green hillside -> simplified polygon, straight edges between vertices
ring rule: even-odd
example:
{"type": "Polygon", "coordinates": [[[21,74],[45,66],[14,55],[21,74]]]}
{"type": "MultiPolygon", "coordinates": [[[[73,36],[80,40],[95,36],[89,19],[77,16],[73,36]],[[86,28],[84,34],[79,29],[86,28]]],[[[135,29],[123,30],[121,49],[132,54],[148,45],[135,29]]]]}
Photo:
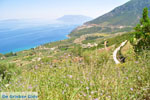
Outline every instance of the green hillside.
{"type": "Polygon", "coordinates": [[[149,78],[150,76],[150,72],[149,68],[150,64],[149,60],[150,55],[150,51],[143,51],[143,53],[138,55],[137,59],[130,43],[125,47],[123,53],[126,58],[126,63],[118,65],[115,64],[112,58],[112,54],[115,48],[122,42],[127,39],[130,40],[132,33],[127,34],[119,34],[115,36],[112,36],[105,38],[96,39],[93,41],[99,45],[96,47],[86,48],[82,48],[82,45],[71,43],[72,39],[68,40],[61,41],[48,44],[30,50],[19,52],[14,57],[13,55],[0,60],[0,74],[6,76],[1,77],[1,81],[0,86],[1,91],[14,92],[14,91],[19,92],[29,91],[32,92],[38,92],[39,100],[91,100],[139,100],[150,99],[150,88],[149,90],[150,84],[149,78]],[[108,42],[108,51],[104,49],[104,44],[103,46],[105,40],[109,41],[108,42]]]}
{"type": "Polygon", "coordinates": [[[101,24],[101,25],[105,23],[107,23],[107,25],[116,25],[129,26],[133,26],[137,24],[139,20],[140,16],[141,18],[143,8],[147,7],[150,11],[150,0],[130,0],[130,1],[121,6],[120,6],[116,8],[110,12],[91,21],[86,23],[87,24],[101,24]]]}
{"type": "Polygon", "coordinates": [[[133,27],[134,26],[138,23],[140,18],[142,14],[142,11],[144,7],[148,7],[150,11],[150,0],[130,0],[129,2],[125,3],[125,4],[118,7],[108,13],[105,14],[95,19],[84,24],[83,26],[79,27],[73,31],[71,32],[70,36],[72,37],[76,37],[80,36],[84,34],[91,34],[96,32],[97,33],[110,33],[110,34],[114,33],[123,32],[127,32],[132,31],[133,27]]]}

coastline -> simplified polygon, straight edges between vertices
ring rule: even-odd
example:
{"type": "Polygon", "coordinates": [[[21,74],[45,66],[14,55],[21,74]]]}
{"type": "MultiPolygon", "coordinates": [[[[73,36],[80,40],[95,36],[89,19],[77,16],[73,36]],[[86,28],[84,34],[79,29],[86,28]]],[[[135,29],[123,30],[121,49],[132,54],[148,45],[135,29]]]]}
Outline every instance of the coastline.
{"type": "Polygon", "coordinates": [[[34,49],[40,46],[44,45],[48,43],[51,43],[63,40],[71,38],[71,37],[68,36],[70,35],[64,35],[66,36],[62,39],[58,39],[53,41],[46,42],[38,45],[28,46],[20,48],[12,49],[13,50],[8,50],[5,52],[0,52],[0,54],[6,54],[11,52],[15,53],[23,51],[32,49],[33,47],[34,49]]]}
{"type": "MultiPolygon", "coordinates": [[[[31,36],[35,38],[35,37],[38,38],[33,40],[35,41],[31,41],[32,39],[28,39],[30,40],[29,42],[27,37],[26,41],[24,38],[26,38],[28,35],[26,37],[19,37],[19,40],[18,40],[14,38],[13,37],[12,42],[10,37],[10,40],[6,43],[4,44],[6,45],[0,45],[0,53],[2,54],[6,54],[11,52],[16,53],[21,51],[28,50],[32,48],[36,48],[37,47],[45,44],[59,41],[67,39],[70,39],[71,37],[69,35],[74,28],[76,28],[76,26],[70,26],[69,30],[68,27],[63,29],[64,30],[60,32],[60,29],[59,28],[55,31],[53,33],[50,31],[49,35],[48,33],[49,31],[42,35],[44,36],[41,38],[37,37],[37,35],[32,34],[31,36]],[[23,38],[23,42],[21,39],[23,38]],[[58,29],[58,33],[57,31],[58,29]]],[[[36,32],[39,34],[42,34],[38,32],[36,32]]],[[[24,31],[23,34],[25,34],[24,31]]],[[[8,39],[4,40],[7,41],[7,40],[8,39]]]]}
{"type": "Polygon", "coordinates": [[[69,39],[72,38],[68,35],[65,36],[69,39]]]}

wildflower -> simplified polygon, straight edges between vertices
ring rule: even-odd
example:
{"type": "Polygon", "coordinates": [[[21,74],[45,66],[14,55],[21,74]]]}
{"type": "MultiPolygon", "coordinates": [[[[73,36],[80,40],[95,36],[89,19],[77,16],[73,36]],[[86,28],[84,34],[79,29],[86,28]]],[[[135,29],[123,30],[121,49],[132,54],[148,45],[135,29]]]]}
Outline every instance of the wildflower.
{"type": "Polygon", "coordinates": [[[51,66],[50,64],[50,68],[53,68],[52,64],[51,66]]]}
{"type": "Polygon", "coordinates": [[[43,65],[45,63],[40,63],[43,65]]]}
{"type": "Polygon", "coordinates": [[[64,91],[62,91],[62,94],[64,94],[64,91]]]}
{"type": "Polygon", "coordinates": [[[95,84],[91,83],[90,82],[90,86],[93,86],[95,84]]]}
{"type": "Polygon", "coordinates": [[[83,96],[87,96],[84,92],[83,96]]]}
{"type": "Polygon", "coordinates": [[[66,84],[65,83],[66,87],[67,87],[70,85],[66,84]]]}
{"type": "Polygon", "coordinates": [[[95,99],[93,100],[100,100],[97,98],[95,99]]]}
{"type": "Polygon", "coordinates": [[[8,87],[9,85],[10,84],[6,84],[5,87],[8,87]]]}
{"type": "Polygon", "coordinates": [[[92,91],[91,94],[94,94],[94,91],[92,91]]]}
{"type": "Polygon", "coordinates": [[[38,85],[34,85],[34,87],[38,87],[38,85]]]}
{"type": "Polygon", "coordinates": [[[40,61],[42,59],[40,57],[36,60],[40,61]]]}
{"type": "Polygon", "coordinates": [[[29,84],[28,89],[32,89],[32,86],[30,85],[29,84]]]}
{"type": "Polygon", "coordinates": [[[87,81],[89,81],[89,78],[87,76],[87,81]]]}
{"type": "Polygon", "coordinates": [[[131,91],[133,91],[133,88],[130,88],[131,91]]]}
{"type": "Polygon", "coordinates": [[[68,78],[72,78],[74,76],[70,75],[67,75],[70,77],[68,78]]]}
{"type": "Polygon", "coordinates": [[[142,77],[138,76],[138,79],[141,80],[141,78],[142,77]]]}
{"type": "Polygon", "coordinates": [[[38,69],[38,66],[36,64],[35,69],[38,69]]]}
{"type": "Polygon", "coordinates": [[[86,87],[87,90],[89,90],[89,87],[86,87]]]}
{"type": "Polygon", "coordinates": [[[108,96],[108,98],[111,98],[111,96],[108,96]]]}
{"type": "Polygon", "coordinates": [[[81,85],[83,82],[84,81],[80,81],[81,85]]]}
{"type": "Polygon", "coordinates": [[[72,56],[70,54],[67,56],[72,56]]]}

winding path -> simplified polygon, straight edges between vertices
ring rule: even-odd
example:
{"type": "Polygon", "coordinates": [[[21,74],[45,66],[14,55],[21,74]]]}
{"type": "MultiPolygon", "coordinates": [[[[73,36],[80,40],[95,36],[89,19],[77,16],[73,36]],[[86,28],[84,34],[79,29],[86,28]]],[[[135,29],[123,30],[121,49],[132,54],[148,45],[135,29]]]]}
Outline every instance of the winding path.
{"type": "Polygon", "coordinates": [[[118,48],[117,47],[113,53],[113,58],[116,64],[120,64],[120,62],[117,58],[117,54],[119,50],[120,52],[121,47],[125,46],[126,42],[127,44],[127,39],[126,41],[122,42],[120,46],[118,48]]]}

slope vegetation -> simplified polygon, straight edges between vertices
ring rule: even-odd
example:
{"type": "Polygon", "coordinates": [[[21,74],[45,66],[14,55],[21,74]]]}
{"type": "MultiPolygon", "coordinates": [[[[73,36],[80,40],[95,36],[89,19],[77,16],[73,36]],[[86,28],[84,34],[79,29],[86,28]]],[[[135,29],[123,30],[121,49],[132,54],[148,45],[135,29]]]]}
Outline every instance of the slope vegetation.
{"type": "MultiPolygon", "coordinates": [[[[65,40],[44,45],[30,50],[19,52],[18,51],[17,56],[11,56],[4,59],[0,61],[1,65],[3,62],[3,69],[8,71],[4,74],[5,78],[1,79],[0,87],[1,91],[5,91],[9,92],[12,91],[23,92],[25,91],[38,92],[39,96],[39,100],[78,100],[76,99],[85,100],[110,100],[114,99],[125,100],[132,100],[137,99],[142,100],[146,99],[146,100],[150,99],[150,94],[149,96],[150,88],[149,90],[150,84],[149,78],[150,76],[150,69],[149,71],[150,61],[149,63],[150,52],[148,51],[143,52],[137,59],[132,56],[133,59],[124,64],[116,65],[112,58],[113,50],[117,47],[125,40],[129,40],[132,35],[131,32],[127,34],[122,34],[114,36],[99,39],[94,41],[98,44],[97,47],[86,48],[82,48],[81,45],[72,43],[73,39],[65,40]],[[109,50],[101,49],[105,47],[104,46],[104,41],[108,41],[107,45],[109,50]],[[7,62],[7,67],[4,66],[7,62]],[[8,70],[9,67],[12,70],[8,70]]],[[[129,49],[122,54],[127,54],[133,50],[129,49]]]]}

